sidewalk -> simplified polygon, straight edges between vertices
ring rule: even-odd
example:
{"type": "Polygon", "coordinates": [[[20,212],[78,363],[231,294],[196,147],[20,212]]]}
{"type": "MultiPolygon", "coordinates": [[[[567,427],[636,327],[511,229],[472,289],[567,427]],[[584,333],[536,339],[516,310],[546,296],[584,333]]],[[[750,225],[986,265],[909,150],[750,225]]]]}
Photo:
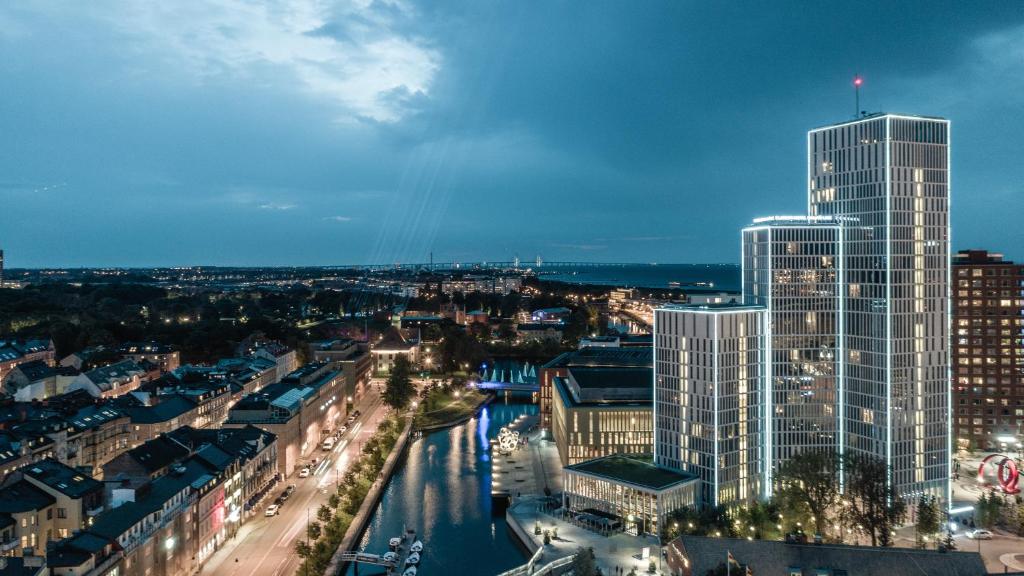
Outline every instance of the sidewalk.
{"type": "Polygon", "coordinates": [[[639,575],[647,573],[649,560],[640,559],[643,547],[650,547],[650,557],[658,562],[663,572],[667,570],[660,558],[660,546],[657,538],[652,536],[644,537],[636,537],[621,533],[606,537],[590,531],[542,512],[538,511],[539,498],[525,496],[518,499],[505,513],[513,521],[517,521],[535,545],[527,547],[543,546],[543,530],[557,529],[558,537],[545,547],[544,563],[576,553],[577,548],[593,548],[598,566],[602,569],[604,574],[613,575],[617,567],[624,569],[627,574],[634,567],[639,575]],[[534,535],[535,522],[540,522],[542,530],[541,535],[534,535]]]}
{"type": "Polygon", "coordinates": [[[538,430],[530,434],[528,445],[538,488],[541,493],[546,485],[554,493],[562,492],[562,475],[561,462],[558,456],[556,445],[553,440],[544,440],[542,432],[538,430]]]}
{"type": "MultiPolygon", "coordinates": [[[[296,481],[299,490],[292,498],[292,502],[277,519],[267,519],[263,514],[263,507],[257,506],[254,510],[254,515],[241,525],[235,536],[228,539],[202,563],[197,574],[215,574],[219,576],[231,576],[242,573],[251,574],[256,572],[269,574],[278,571],[280,564],[276,566],[256,564],[255,571],[253,564],[258,562],[257,555],[263,556],[269,563],[279,562],[278,557],[294,557],[290,541],[284,542],[285,535],[294,533],[295,524],[287,521],[287,516],[296,514],[303,515],[295,510],[307,508],[314,509],[327,500],[330,490],[316,485],[314,481],[296,481]],[[309,494],[309,505],[296,507],[294,503],[300,500],[304,494],[309,494]],[[235,563],[237,557],[241,562],[235,563]]],[[[354,408],[369,416],[370,409],[377,397],[376,393],[365,393],[355,404],[354,408]]],[[[274,497],[289,482],[281,481],[268,490],[264,502],[274,497]]],[[[357,450],[357,445],[352,446],[354,435],[343,451],[357,450]]]]}
{"type": "Polygon", "coordinates": [[[377,480],[374,481],[342,539],[332,556],[325,573],[329,575],[341,574],[346,565],[342,558],[342,554],[357,549],[357,542],[375,513],[383,492],[390,481],[391,477],[403,456],[413,429],[413,414],[403,415],[404,427],[391,452],[388,456],[377,480]]]}
{"type": "Polygon", "coordinates": [[[1024,572],[1024,553],[1008,553],[1000,556],[999,561],[1010,570],[1020,572],[1024,572]]]}
{"type": "Polygon", "coordinates": [[[199,569],[197,573],[228,574],[231,569],[234,559],[233,554],[237,547],[245,543],[248,537],[258,531],[267,528],[267,522],[260,522],[260,517],[255,517],[243,524],[234,537],[228,540],[217,550],[209,556],[199,569]]]}

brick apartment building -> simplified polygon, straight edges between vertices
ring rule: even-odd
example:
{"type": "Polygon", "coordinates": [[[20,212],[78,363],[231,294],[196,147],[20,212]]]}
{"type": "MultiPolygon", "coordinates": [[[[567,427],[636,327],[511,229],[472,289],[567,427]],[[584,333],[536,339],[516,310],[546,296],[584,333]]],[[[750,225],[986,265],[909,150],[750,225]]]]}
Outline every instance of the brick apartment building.
{"type": "Polygon", "coordinates": [[[1002,255],[981,250],[966,250],[958,253],[953,260],[953,333],[952,355],[953,361],[954,427],[959,449],[1019,450],[1024,439],[1024,266],[1004,259],[1002,255]]]}

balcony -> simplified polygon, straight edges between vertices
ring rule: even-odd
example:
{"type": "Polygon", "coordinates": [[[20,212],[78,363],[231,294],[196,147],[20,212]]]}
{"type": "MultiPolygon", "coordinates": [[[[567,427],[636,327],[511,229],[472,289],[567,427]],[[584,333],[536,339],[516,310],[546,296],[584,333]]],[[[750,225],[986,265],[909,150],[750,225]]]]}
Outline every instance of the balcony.
{"type": "Polygon", "coordinates": [[[17,549],[20,545],[20,541],[16,539],[13,539],[8,541],[0,543],[0,552],[8,552],[17,549]]]}
{"type": "Polygon", "coordinates": [[[98,505],[98,506],[94,508],[88,509],[87,508],[85,512],[87,516],[92,517],[96,516],[100,514],[104,511],[104,507],[102,505],[98,505]]]}

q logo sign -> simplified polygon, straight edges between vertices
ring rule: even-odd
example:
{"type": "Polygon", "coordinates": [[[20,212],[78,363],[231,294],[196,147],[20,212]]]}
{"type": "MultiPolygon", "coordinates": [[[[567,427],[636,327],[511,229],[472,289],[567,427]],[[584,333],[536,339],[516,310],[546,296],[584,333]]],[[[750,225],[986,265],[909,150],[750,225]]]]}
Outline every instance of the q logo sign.
{"type": "Polygon", "coordinates": [[[1020,472],[1016,463],[1013,458],[1000,454],[991,454],[984,459],[980,465],[978,471],[978,480],[988,485],[992,485],[985,481],[986,471],[992,467],[995,467],[995,478],[996,482],[1005,494],[1019,494],[1021,490],[1018,485],[1020,481],[1020,472]]]}

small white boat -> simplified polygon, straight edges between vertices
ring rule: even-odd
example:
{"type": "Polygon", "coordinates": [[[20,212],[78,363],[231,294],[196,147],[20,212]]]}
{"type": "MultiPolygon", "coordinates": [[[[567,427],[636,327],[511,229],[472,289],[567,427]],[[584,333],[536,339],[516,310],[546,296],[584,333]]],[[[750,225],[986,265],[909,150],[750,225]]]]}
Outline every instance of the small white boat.
{"type": "Polygon", "coordinates": [[[415,565],[419,563],[420,559],[420,555],[414,552],[407,557],[406,562],[407,565],[415,565]]]}
{"type": "Polygon", "coordinates": [[[397,548],[401,545],[402,539],[398,537],[394,537],[389,540],[389,546],[393,548],[397,548]]]}
{"type": "Polygon", "coordinates": [[[393,552],[388,552],[383,555],[383,559],[388,562],[397,563],[399,559],[398,553],[391,551],[393,552]]]}
{"type": "Polygon", "coordinates": [[[403,571],[403,576],[416,576],[417,570],[418,569],[414,566],[410,566],[403,571]]]}
{"type": "Polygon", "coordinates": [[[419,540],[417,540],[411,545],[410,550],[411,552],[420,553],[423,549],[423,543],[419,540]]]}

